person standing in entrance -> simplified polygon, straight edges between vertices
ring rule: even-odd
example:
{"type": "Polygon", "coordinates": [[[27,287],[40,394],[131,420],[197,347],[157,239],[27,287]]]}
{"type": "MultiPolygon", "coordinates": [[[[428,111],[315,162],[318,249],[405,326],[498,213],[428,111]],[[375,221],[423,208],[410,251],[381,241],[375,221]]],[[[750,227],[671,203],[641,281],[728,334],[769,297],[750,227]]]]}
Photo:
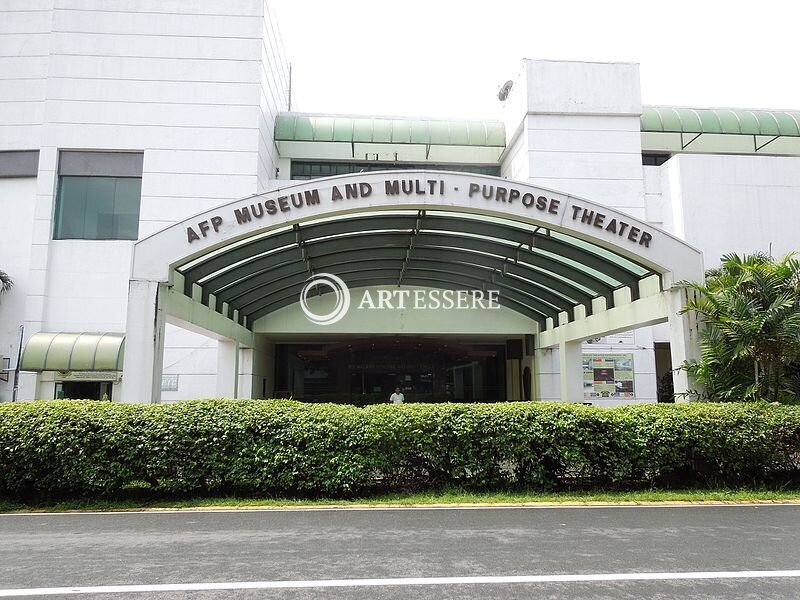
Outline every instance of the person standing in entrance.
{"type": "Polygon", "coordinates": [[[400,404],[404,403],[404,396],[399,386],[397,386],[394,393],[390,397],[390,403],[395,404],[400,404]]]}

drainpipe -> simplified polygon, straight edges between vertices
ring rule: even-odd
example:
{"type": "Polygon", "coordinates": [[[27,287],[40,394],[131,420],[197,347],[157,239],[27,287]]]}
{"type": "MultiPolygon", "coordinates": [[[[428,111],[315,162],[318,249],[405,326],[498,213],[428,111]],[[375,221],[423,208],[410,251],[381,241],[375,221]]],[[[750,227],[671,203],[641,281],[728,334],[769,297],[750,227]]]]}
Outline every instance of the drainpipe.
{"type": "Polygon", "coordinates": [[[16,365],[14,372],[14,379],[12,395],[12,402],[16,402],[18,393],[19,385],[20,368],[21,362],[23,342],[24,330],[24,325],[21,325],[19,329],[19,338],[18,353],[16,365]]]}

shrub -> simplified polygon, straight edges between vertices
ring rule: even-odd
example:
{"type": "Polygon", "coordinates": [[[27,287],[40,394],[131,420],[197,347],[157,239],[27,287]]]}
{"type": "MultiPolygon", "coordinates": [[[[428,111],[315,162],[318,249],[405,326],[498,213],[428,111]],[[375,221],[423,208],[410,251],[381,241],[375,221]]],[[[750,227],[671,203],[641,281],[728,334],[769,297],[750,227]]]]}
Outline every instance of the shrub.
{"type": "Polygon", "coordinates": [[[608,409],[561,403],[443,404],[376,405],[362,409],[351,406],[274,401],[202,400],[166,405],[129,405],[83,401],[43,401],[0,405],[0,497],[20,500],[135,495],[173,496],[239,494],[244,495],[345,497],[378,491],[431,490],[447,484],[475,489],[528,488],[746,485],[793,482],[800,474],[800,407],[755,403],[641,405],[608,409]]]}

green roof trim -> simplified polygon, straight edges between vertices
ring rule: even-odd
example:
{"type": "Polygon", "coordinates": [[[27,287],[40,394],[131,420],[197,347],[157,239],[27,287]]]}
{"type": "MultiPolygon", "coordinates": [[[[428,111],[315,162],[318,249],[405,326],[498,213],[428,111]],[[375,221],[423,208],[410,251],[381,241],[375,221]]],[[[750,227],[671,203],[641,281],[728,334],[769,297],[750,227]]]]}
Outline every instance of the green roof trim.
{"type": "MultiPolygon", "coordinates": [[[[364,157],[365,152],[394,154],[394,161],[466,164],[497,164],[506,148],[506,131],[503,123],[498,121],[453,120],[313,114],[284,112],[278,115],[275,124],[275,140],[284,157],[301,160],[313,159],[348,161],[364,157]]],[[[699,108],[664,106],[643,106],[640,121],[643,152],[675,152],[800,155],[800,111],[721,108],[699,108]]]]}
{"type": "Polygon", "coordinates": [[[349,117],[292,113],[282,113],[277,116],[275,126],[275,141],[341,142],[399,144],[416,144],[454,146],[504,147],[506,139],[504,124],[496,121],[439,120],[425,119],[405,119],[374,117],[349,117]]]}
{"type": "Polygon", "coordinates": [[[647,106],[642,108],[641,123],[641,131],[659,133],[719,134],[800,137],[800,111],[779,111],[769,110],[688,108],[657,106],[647,106]]]}

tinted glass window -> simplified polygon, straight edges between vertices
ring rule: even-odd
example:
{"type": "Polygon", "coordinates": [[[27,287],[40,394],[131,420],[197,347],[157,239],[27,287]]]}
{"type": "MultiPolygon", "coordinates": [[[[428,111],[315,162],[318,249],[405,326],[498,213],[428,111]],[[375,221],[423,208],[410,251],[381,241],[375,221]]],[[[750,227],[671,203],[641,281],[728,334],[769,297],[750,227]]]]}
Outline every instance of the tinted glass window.
{"type": "Polygon", "coordinates": [[[642,164],[645,166],[660,166],[664,164],[671,156],[670,154],[660,153],[642,153],[642,164]]]}
{"type": "Polygon", "coordinates": [[[56,208],[54,239],[129,240],[137,240],[141,192],[141,178],[109,177],[60,176],[56,208]]]}
{"type": "Polygon", "coordinates": [[[399,163],[376,163],[372,162],[362,163],[356,162],[350,163],[293,161],[291,165],[291,180],[305,180],[328,176],[373,171],[419,169],[425,169],[473,173],[478,174],[500,176],[500,167],[493,165],[446,165],[399,163]]]}

